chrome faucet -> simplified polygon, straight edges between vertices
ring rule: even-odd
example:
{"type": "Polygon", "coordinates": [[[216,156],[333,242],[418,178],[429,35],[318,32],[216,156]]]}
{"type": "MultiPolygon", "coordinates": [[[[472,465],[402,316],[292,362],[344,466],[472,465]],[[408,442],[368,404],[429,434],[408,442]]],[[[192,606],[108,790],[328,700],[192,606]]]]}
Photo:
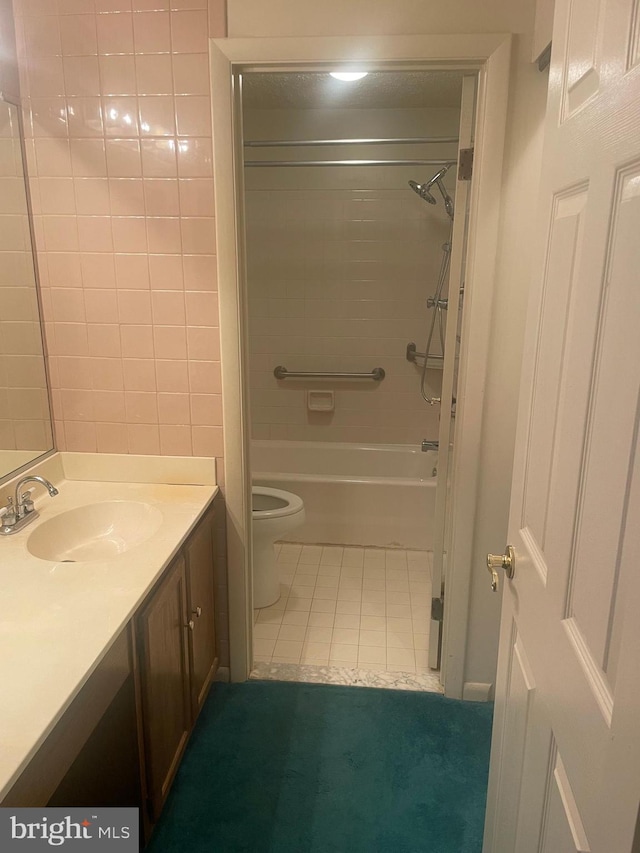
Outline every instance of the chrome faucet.
{"type": "Polygon", "coordinates": [[[55,486],[43,477],[36,475],[28,475],[17,482],[15,492],[15,498],[8,497],[4,513],[0,519],[0,535],[8,535],[17,532],[40,515],[35,509],[30,491],[22,492],[24,485],[30,482],[37,482],[46,487],[50,496],[55,497],[59,493],[55,486]]]}
{"type": "Polygon", "coordinates": [[[50,497],[54,497],[58,494],[58,490],[47,480],[41,476],[34,475],[24,477],[17,483],[15,493],[15,508],[16,516],[18,520],[35,511],[33,501],[29,492],[21,493],[22,487],[29,482],[36,482],[42,484],[48,490],[50,497]]]}

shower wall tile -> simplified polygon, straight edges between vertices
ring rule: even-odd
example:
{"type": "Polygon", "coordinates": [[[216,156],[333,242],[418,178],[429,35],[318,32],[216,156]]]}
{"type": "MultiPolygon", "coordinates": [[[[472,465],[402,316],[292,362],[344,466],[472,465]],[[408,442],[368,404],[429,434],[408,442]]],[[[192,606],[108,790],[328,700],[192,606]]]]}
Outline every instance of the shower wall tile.
{"type": "MultiPolygon", "coordinates": [[[[28,151],[55,412],[58,448],[83,451],[179,454],[222,453],[218,313],[215,255],[208,35],[224,35],[221,0],[59,0],[55,3],[14,3],[19,32],[23,33],[20,55],[28,151]]],[[[31,399],[12,399],[12,403],[29,416],[31,399]]]]}
{"type": "MultiPolygon", "coordinates": [[[[441,205],[429,206],[408,190],[407,180],[424,178],[419,167],[389,167],[246,169],[247,258],[249,294],[249,334],[252,428],[254,438],[381,443],[415,443],[438,437],[438,411],[421,400],[419,369],[404,358],[407,344],[413,341],[423,351],[427,333],[427,299],[434,289],[450,224],[441,205]],[[387,371],[383,382],[278,382],[272,372],[279,363],[291,370],[367,372],[379,365],[387,371]],[[306,388],[332,388],[336,394],[334,413],[307,411],[306,388]]],[[[456,109],[420,110],[335,110],[322,111],[246,111],[245,134],[258,139],[410,136],[455,134],[459,117],[456,109]]],[[[390,160],[425,156],[426,151],[390,146],[383,151],[390,160]]],[[[427,371],[427,392],[439,393],[440,371],[427,371]]],[[[343,156],[371,159],[372,148],[351,149],[343,156]]],[[[441,147],[426,156],[455,157],[455,149],[441,147]]],[[[270,157],[290,158],[294,149],[274,149],[270,157]]],[[[331,158],[319,148],[313,156],[331,158]]]]}

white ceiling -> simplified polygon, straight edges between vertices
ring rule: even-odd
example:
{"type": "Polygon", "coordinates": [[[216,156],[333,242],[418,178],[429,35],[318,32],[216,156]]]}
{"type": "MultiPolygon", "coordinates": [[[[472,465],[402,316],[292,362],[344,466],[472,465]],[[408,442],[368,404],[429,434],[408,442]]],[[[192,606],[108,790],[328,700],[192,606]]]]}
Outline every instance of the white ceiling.
{"type": "Polygon", "coordinates": [[[248,73],[243,76],[243,100],[245,108],[256,109],[290,109],[347,108],[351,109],[384,108],[459,107],[463,71],[395,71],[371,73],[361,80],[347,83],[331,78],[328,73],[248,73]]]}

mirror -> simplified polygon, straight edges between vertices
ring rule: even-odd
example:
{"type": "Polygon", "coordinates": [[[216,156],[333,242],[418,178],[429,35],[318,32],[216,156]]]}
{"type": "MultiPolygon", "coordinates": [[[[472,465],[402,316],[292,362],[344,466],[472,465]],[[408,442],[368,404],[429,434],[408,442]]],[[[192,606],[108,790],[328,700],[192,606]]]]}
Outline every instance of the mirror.
{"type": "Polygon", "coordinates": [[[33,247],[26,184],[19,107],[0,99],[0,481],[44,453],[53,449],[53,440],[37,285],[37,276],[33,247]]]}

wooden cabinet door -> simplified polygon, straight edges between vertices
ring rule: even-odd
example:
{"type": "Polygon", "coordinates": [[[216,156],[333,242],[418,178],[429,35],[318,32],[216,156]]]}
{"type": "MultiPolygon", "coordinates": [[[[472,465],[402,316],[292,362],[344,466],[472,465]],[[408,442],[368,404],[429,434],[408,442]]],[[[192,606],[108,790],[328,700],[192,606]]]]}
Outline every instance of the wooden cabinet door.
{"type": "Polygon", "coordinates": [[[192,626],[189,638],[192,718],[195,720],[205,699],[217,665],[217,659],[215,642],[214,597],[213,517],[213,513],[209,512],[207,516],[202,520],[187,542],[185,549],[187,565],[187,573],[189,612],[188,618],[192,626]]]}
{"type": "Polygon", "coordinates": [[[188,738],[191,726],[187,640],[187,606],[185,560],[180,555],[169,568],[161,584],[138,618],[138,635],[140,639],[142,699],[145,724],[145,749],[148,790],[153,820],[157,820],[188,738]]]}

